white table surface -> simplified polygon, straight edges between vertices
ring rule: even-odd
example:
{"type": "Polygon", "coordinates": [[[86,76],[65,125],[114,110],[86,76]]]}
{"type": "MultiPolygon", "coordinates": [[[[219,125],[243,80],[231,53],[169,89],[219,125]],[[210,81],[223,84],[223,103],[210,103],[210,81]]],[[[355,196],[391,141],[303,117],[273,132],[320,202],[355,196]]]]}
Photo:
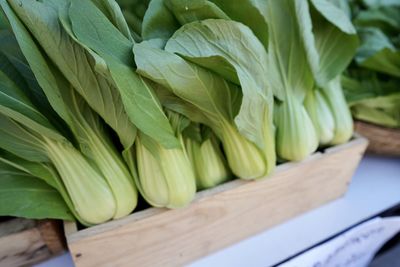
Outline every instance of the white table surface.
{"type": "MultiPolygon", "coordinates": [[[[328,238],[333,236],[358,223],[400,203],[400,158],[396,158],[372,156],[366,156],[362,161],[354,176],[348,192],[344,197],[295,218],[255,236],[192,263],[189,267],[218,267],[223,266],[236,267],[264,267],[276,264],[328,238]]],[[[73,263],[69,253],[60,256],[38,265],[36,267],[72,267],[73,263]]]]}

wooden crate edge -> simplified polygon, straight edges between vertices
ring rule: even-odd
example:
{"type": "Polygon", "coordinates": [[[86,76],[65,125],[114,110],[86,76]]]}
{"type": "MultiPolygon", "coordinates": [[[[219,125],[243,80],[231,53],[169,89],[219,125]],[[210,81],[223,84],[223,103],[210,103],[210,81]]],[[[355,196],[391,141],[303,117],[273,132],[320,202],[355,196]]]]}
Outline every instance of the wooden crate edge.
{"type": "MultiPolygon", "coordinates": [[[[168,209],[158,208],[150,208],[145,210],[134,213],[124,218],[98,225],[79,231],[75,222],[71,221],[64,221],[64,229],[68,245],[88,236],[95,235],[100,232],[106,231],[110,231],[128,223],[130,223],[168,211],[168,209]]],[[[368,140],[360,134],[355,133],[353,139],[346,143],[327,148],[323,153],[317,152],[300,162],[289,162],[279,165],[272,176],[310,161],[315,161],[321,158],[325,154],[329,154],[336,153],[359,146],[361,155],[364,152],[368,144],[368,140]]],[[[210,189],[198,192],[194,201],[199,201],[204,198],[232,189],[244,184],[251,183],[251,181],[237,179],[210,189]]],[[[269,179],[267,178],[262,178],[262,180],[269,179]]]]}
{"type": "Polygon", "coordinates": [[[65,250],[66,246],[64,239],[64,235],[62,231],[62,221],[46,219],[42,220],[38,220],[19,218],[14,218],[0,223],[1,232],[0,241],[0,266],[29,266],[43,261],[49,259],[65,250]]]}
{"type": "Polygon", "coordinates": [[[200,201],[192,204],[190,209],[161,212],[133,223],[111,222],[112,228],[96,227],[73,233],[69,243],[74,261],[77,266],[106,266],[112,264],[120,266],[133,263],[139,266],[153,266],[157,263],[163,266],[173,266],[182,265],[220,249],[275,225],[306,211],[342,196],[345,192],[353,174],[360,161],[367,142],[351,140],[350,145],[326,153],[326,157],[314,157],[320,161],[314,164],[314,160],[308,160],[294,168],[282,172],[260,181],[244,183],[239,187],[210,196],[204,202],[200,201]],[[272,214],[271,204],[275,206],[277,201],[286,203],[285,214],[272,214]],[[262,223],[248,221],[256,215],[270,218],[262,223]],[[296,191],[306,190],[310,195],[288,194],[283,192],[291,192],[291,186],[296,191]],[[262,206],[253,205],[260,202],[260,192],[274,202],[262,201],[262,206]],[[312,172],[312,179],[305,179],[297,173],[312,172]],[[325,185],[317,190],[308,183],[325,185]],[[222,219],[218,210],[220,205],[225,210],[222,219]],[[232,222],[233,218],[239,219],[240,223],[236,222],[232,225],[225,223],[232,222]],[[199,239],[195,242],[186,243],[194,236],[199,239]],[[251,217],[241,213],[250,211],[251,217]],[[246,225],[245,230],[238,227],[242,224],[246,225]],[[342,163],[341,168],[337,169],[338,163],[342,163]],[[334,180],[332,175],[339,175],[334,180]],[[240,217],[232,217],[237,216],[240,209],[240,217]],[[138,242],[132,241],[133,236],[138,242]],[[122,252],[130,250],[128,254],[122,252]],[[269,215],[273,215],[272,221],[269,215]],[[243,198],[247,200],[242,202],[243,198]]]}
{"type": "Polygon", "coordinates": [[[367,149],[367,153],[375,154],[391,156],[400,156],[400,129],[396,129],[384,127],[365,122],[359,121],[355,121],[355,130],[369,140],[369,145],[367,149]]]}

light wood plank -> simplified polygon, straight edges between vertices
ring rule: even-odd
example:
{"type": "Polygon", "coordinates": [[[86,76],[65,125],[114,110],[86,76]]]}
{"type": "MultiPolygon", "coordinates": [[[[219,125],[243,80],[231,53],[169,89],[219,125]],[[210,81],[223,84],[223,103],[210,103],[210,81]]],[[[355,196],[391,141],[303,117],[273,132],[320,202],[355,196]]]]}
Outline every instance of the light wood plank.
{"type": "Polygon", "coordinates": [[[30,229],[16,233],[0,238],[0,266],[5,266],[10,267],[15,266],[20,266],[29,264],[34,263],[49,257],[51,253],[46,249],[46,245],[41,237],[40,231],[36,228],[32,228],[30,229]]]}
{"type": "Polygon", "coordinates": [[[47,259],[65,250],[65,242],[61,241],[64,239],[61,226],[60,221],[48,220],[31,220],[19,218],[0,222],[0,266],[9,267],[29,266],[47,259]]]}

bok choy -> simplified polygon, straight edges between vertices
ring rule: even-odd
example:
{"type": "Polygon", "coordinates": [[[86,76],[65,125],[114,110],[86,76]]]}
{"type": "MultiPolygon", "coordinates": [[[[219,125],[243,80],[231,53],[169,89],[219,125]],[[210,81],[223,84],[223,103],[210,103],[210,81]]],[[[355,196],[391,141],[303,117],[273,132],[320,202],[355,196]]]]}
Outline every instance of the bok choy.
{"type": "MultiPolygon", "coordinates": [[[[52,106],[57,111],[60,116],[68,125],[78,142],[81,150],[96,166],[97,171],[101,174],[109,185],[116,202],[116,211],[111,218],[118,218],[127,215],[136,207],[137,199],[137,195],[133,180],[125,164],[107,135],[97,114],[87,106],[86,102],[72,89],[72,87],[53,66],[51,62],[45,58],[27,31],[6,3],[2,2],[3,8],[6,12],[22,51],[33,69],[32,70],[52,106]]],[[[49,147],[57,150],[57,145],[49,147]]],[[[74,171],[79,172],[76,168],[74,171]]],[[[58,155],[53,153],[54,156],[58,155]]]]}
{"type": "MultiPolygon", "coordinates": [[[[5,173],[4,185],[9,189],[14,178],[17,192],[26,192],[29,187],[58,202],[49,216],[60,218],[76,218],[87,226],[126,216],[136,208],[139,192],[147,203],[156,207],[179,208],[187,206],[195,196],[196,191],[212,187],[236,177],[243,179],[261,179],[273,173],[277,162],[303,160],[319,149],[346,142],[352,136],[353,124],[345,95],[355,117],[397,127],[399,119],[397,82],[398,78],[397,53],[398,41],[394,36],[398,29],[395,17],[397,6],[390,9],[383,2],[370,7],[370,1],[356,2],[321,0],[267,0],[263,1],[193,0],[64,0],[0,0],[1,9],[5,16],[0,16],[0,170],[5,173]],[[353,63],[342,78],[359,45],[359,36],[362,44],[353,63]],[[28,184],[26,188],[21,187],[20,182],[28,184]],[[350,6],[358,8],[350,13],[350,6]],[[353,26],[350,15],[358,27],[353,26]]],[[[20,215],[44,217],[43,210],[31,211],[22,208],[20,215]]],[[[0,198],[10,203],[10,194],[0,194],[0,198]]],[[[0,208],[0,214],[11,214],[10,209],[0,208]]]]}
{"type": "Polygon", "coordinates": [[[213,187],[229,179],[231,175],[227,166],[223,155],[219,147],[219,143],[216,137],[208,127],[196,123],[192,123],[183,131],[184,140],[187,153],[192,163],[196,176],[197,188],[201,189],[213,187]]]}
{"type": "Polygon", "coordinates": [[[112,219],[116,212],[116,202],[110,187],[103,176],[93,164],[68,141],[65,137],[61,135],[29,100],[23,92],[5,75],[1,73],[0,88],[2,95],[0,106],[0,116],[1,132],[0,147],[29,161],[40,163],[51,164],[57,172],[53,172],[49,184],[59,190],[75,216],[84,224],[96,224],[112,219]]]}
{"type": "Polygon", "coordinates": [[[399,88],[400,78],[400,44],[399,40],[400,28],[400,4],[395,1],[358,1],[351,4],[351,16],[356,27],[361,41],[361,45],[358,50],[352,64],[342,79],[342,83],[345,90],[345,94],[353,115],[356,119],[376,124],[387,127],[400,128],[400,92],[399,88]]]}

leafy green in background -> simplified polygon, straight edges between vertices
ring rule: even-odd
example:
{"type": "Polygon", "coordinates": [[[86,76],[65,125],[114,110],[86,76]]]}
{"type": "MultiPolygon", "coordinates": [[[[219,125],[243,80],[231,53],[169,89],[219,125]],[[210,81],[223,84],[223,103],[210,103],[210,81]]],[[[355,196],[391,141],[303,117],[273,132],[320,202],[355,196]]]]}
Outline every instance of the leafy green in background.
{"type": "Polygon", "coordinates": [[[358,50],[354,61],[351,65],[346,74],[342,79],[342,83],[345,90],[347,100],[351,108],[352,114],[357,119],[388,127],[400,127],[400,104],[399,100],[400,96],[400,3],[397,1],[379,1],[365,0],[363,1],[355,1],[351,4],[353,20],[361,40],[361,45],[358,50]]]}

